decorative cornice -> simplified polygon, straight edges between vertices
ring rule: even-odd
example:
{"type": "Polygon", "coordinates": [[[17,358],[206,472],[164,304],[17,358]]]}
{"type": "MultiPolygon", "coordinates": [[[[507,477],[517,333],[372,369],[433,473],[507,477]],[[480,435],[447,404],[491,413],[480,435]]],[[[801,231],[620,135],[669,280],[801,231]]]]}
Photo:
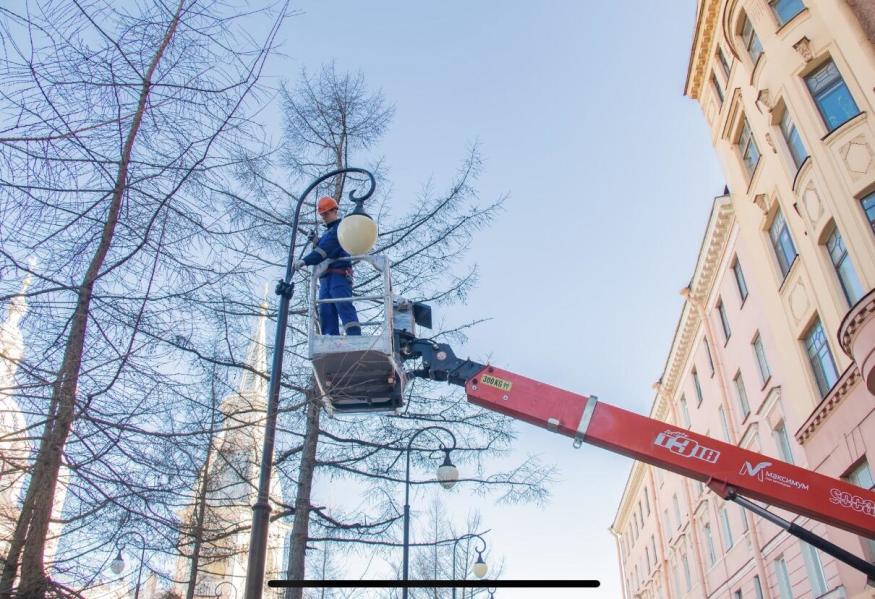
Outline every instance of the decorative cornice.
{"type": "Polygon", "coordinates": [[[706,68],[710,57],[710,50],[715,30],[715,26],[718,20],[718,9],[722,0],[702,0],[699,4],[699,9],[696,21],[684,94],[693,99],[698,99],[705,79],[706,68]]]}
{"type": "MultiPolygon", "coordinates": [[[[709,223],[702,244],[690,286],[690,296],[693,301],[706,304],[713,288],[720,263],[724,255],[734,220],[734,210],[730,196],[721,196],[715,199],[709,223]]],[[[691,302],[687,301],[684,305],[661,380],[661,387],[668,392],[659,395],[656,401],[665,402],[670,400],[676,389],[692,348],[692,344],[701,322],[701,315],[691,307],[691,302]]],[[[661,406],[653,410],[657,412],[665,412],[661,406]]]]}
{"type": "Polygon", "coordinates": [[[620,535],[624,534],[624,530],[629,514],[634,507],[634,498],[640,488],[644,474],[644,463],[636,461],[632,465],[624,490],[623,495],[613,522],[611,528],[617,531],[620,535]]]}
{"type": "Polygon", "coordinates": [[[799,443],[803,444],[810,439],[820,426],[849,394],[861,380],[860,372],[855,364],[851,364],[845,371],[828,396],[821,401],[800,429],[796,432],[795,437],[799,443]]]}

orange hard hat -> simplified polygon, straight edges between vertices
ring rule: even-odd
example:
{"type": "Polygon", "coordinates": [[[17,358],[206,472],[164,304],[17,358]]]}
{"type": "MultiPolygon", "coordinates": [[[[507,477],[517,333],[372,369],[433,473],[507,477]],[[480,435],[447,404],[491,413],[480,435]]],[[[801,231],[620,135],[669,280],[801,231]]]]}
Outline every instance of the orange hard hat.
{"type": "Polygon", "coordinates": [[[338,205],[335,199],[329,196],[326,196],[319,199],[317,203],[317,210],[320,215],[325,213],[333,209],[337,209],[338,205]]]}

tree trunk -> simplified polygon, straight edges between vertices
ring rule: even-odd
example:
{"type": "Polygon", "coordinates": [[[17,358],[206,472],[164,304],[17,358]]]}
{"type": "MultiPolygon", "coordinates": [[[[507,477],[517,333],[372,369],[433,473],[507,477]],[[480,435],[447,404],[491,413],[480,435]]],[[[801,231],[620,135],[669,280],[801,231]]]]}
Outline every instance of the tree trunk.
{"type": "Polygon", "coordinates": [[[113,240],[121,209],[133,147],[145,112],[154,74],[176,30],[185,0],[181,0],[143,79],[138,105],[120,157],[118,172],[101,237],[78,291],[76,306],[72,316],[63,360],[53,388],[48,419],[42,437],[24,503],[27,509],[22,510],[16,525],[16,536],[11,544],[0,582],[0,595],[10,598],[19,569],[19,557],[21,574],[16,596],[21,599],[44,599],[48,584],[43,559],[48,528],[53,510],[54,499],[63,450],[72,427],[75,413],[75,400],[84,348],[93,290],[113,240]]]}
{"type": "Polygon", "coordinates": [[[208,446],[203,468],[203,474],[196,501],[192,553],[186,592],[186,599],[194,599],[195,589],[197,582],[200,553],[203,542],[205,516],[207,505],[207,495],[210,478],[210,469],[213,446],[215,435],[215,425],[211,422],[210,442],[208,446]]]}
{"type": "MultiPolygon", "coordinates": [[[[305,556],[306,546],[309,536],[309,521],[311,492],[316,460],[316,455],[319,433],[319,424],[321,409],[321,404],[314,389],[312,387],[308,394],[307,414],[305,435],[302,452],[294,511],[294,520],[289,547],[287,577],[292,580],[300,580],[305,578],[305,556]]],[[[285,599],[303,599],[303,588],[287,588],[285,599]]]]}

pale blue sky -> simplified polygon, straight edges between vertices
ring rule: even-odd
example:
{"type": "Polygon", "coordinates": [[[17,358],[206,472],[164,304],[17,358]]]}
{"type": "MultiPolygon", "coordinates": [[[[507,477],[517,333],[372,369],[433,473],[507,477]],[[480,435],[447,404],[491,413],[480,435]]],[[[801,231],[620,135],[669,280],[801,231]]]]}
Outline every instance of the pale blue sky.
{"type": "MultiPolygon", "coordinates": [[[[288,21],[283,32],[285,58],[276,72],[293,80],[304,65],[312,70],[333,59],[340,71],[363,71],[370,87],[381,89],[398,112],[380,150],[390,169],[393,203],[403,206],[433,174],[438,184],[447,182],[472,141],[480,142],[486,165],[478,187],[485,202],[509,192],[504,212],[473,244],[469,258],[480,266],[481,282],[465,307],[437,315],[451,323],[490,317],[458,352],[570,390],[598,395],[601,399],[642,413],[648,410],[682,304],[678,291],[689,281],[713,197],[723,191],[723,179],[698,105],[683,94],[696,2],[491,1],[393,2],[383,1],[299,0],[294,6],[302,12],[288,21]]],[[[619,597],[620,593],[615,545],[608,531],[632,461],[593,447],[572,450],[571,440],[520,424],[519,454],[536,453],[559,465],[562,477],[548,506],[495,507],[489,501],[456,493],[445,496],[446,507],[462,518],[469,509],[480,509],[493,551],[505,557],[505,578],[601,578],[600,591],[555,591],[542,597],[619,597]]],[[[500,590],[497,598],[534,596],[523,591],[500,590]]]]}

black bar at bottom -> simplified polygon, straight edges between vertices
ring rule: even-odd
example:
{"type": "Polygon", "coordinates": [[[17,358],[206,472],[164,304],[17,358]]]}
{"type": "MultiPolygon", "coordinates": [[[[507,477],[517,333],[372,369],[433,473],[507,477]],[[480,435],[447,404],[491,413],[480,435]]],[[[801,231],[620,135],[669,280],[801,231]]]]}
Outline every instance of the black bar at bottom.
{"type": "Polygon", "coordinates": [[[407,588],[563,588],[596,588],[600,586],[600,581],[596,580],[460,580],[426,580],[406,581],[394,580],[272,580],[268,582],[268,587],[279,588],[407,588]]]}

